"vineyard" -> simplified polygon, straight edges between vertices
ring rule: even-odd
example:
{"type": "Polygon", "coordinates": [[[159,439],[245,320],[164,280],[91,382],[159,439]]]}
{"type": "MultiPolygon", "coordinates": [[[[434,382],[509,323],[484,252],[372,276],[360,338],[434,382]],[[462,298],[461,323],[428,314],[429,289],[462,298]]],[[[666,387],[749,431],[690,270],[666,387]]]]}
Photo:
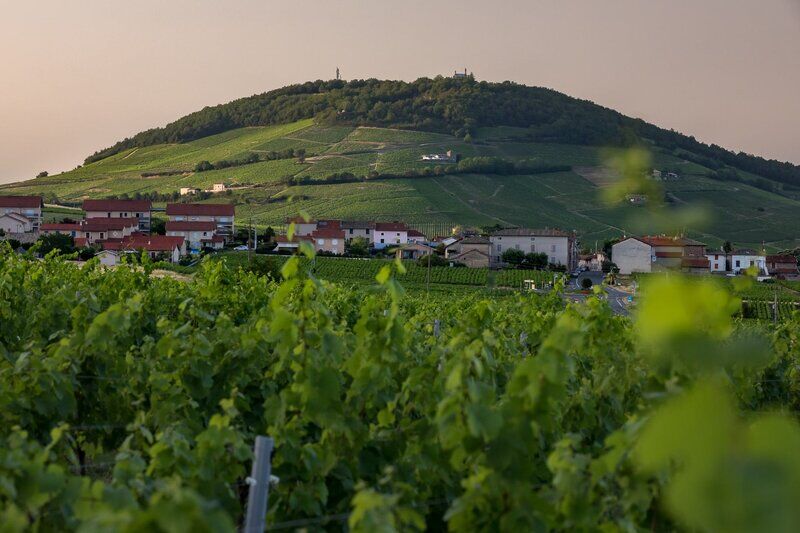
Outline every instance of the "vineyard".
{"type": "MultiPolygon", "coordinates": [[[[507,270],[493,271],[487,268],[461,268],[445,266],[427,268],[419,265],[414,261],[403,261],[405,272],[397,273],[398,279],[404,283],[415,284],[428,283],[436,285],[460,285],[478,287],[523,288],[523,280],[534,280],[538,288],[548,284],[552,286],[563,274],[546,271],[532,270],[507,270]]],[[[322,257],[316,257],[312,259],[301,258],[299,265],[302,269],[321,279],[337,282],[372,282],[384,266],[391,265],[391,261],[379,259],[369,259],[322,257]]],[[[246,266],[248,261],[247,254],[228,253],[213,257],[215,260],[223,259],[230,267],[246,266]]],[[[286,261],[287,256],[262,256],[255,259],[266,264],[274,264],[276,269],[286,261]]]]}
{"type": "MultiPolygon", "coordinates": [[[[478,294],[415,299],[401,290],[402,267],[384,261],[375,273],[371,261],[317,260],[309,271],[297,257],[282,262],[280,282],[215,261],[204,262],[189,283],[151,275],[152,264],[106,270],[93,260],[81,268],[54,256],[36,261],[0,248],[0,528],[4,531],[233,531],[242,526],[255,436],[268,435],[276,442],[271,471],[280,481],[270,489],[267,529],[325,531],[496,531],[603,530],[796,531],[800,526],[799,426],[792,415],[799,406],[800,313],[770,329],[734,321],[740,300],[719,286],[672,278],[648,282],[634,320],[614,315],[600,298],[565,306],[558,287],[547,295],[513,292],[495,300],[478,294]],[[328,267],[336,277],[376,275],[362,290],[318,280],[328,267]]],[[[470,284],[470,269],[450,269],[470,284]]],[[[419,276],[410,265],[405,276],[419,276]]]]}

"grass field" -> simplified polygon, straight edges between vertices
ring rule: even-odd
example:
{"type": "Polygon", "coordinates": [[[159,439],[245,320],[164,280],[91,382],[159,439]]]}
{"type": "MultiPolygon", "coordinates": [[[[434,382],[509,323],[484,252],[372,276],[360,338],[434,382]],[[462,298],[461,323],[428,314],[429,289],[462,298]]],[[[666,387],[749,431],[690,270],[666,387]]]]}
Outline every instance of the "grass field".
{"type": "MultiPolygon", "coordinates": [[[[84,198],[174,192],[183,187],[206,187],[223,181],[235,189],[221,201],[238,203],[237,215],[260,225],[277,225],[302,210],[315,217],[363,218],[405,221],[412,224],[519,225],[577,230],[586,244],[637,231],[633,221],[643,208],[628,205],[610,206],[599,200],[600,189],[615,181],[615,173],[604,170],[605,151],[595,147],[530,142],[525,128],[485,128],[478,131],[472,144],[448,135],[415,131],[344,126],[321,126],[305,120],[285,125],[234,130],[183,144],[161,145],[128,150],[98,162],[65,173],[0,187],[0,194],[44,194],[50,202],[77,202],[84,198]],[[331,174],[348,172],[361,177],[372,171],[397,174],[437,166],[421,161],[421,155],[452,150],[464,156],[494,156],[539,164],[572,166],[574,171],[533,175],[451,175],[338,184],[313,184],[331,174]],[[251,153],[263,154],[290,148],[307,150],[306,160],[284,159],[203,172],[192,172],[197,162],[242,158],[251,153]],[[282,185],[290,175],[310,179],[312,183],[295,186],[282,185]],[[145,178],[142,173],[157,173],[145,178]]],[[[709,169],[660,151],[653,152],[654,166],[680,169],[682,179],[665,183],[669,198],[675,206],[705,206],[710,217],[705,226],[687,228],[689,235],[715,246],[727,239],[741,246],[760,246],[763,241],[771,250],[800,245],[800,202],[743,184],[708,179],[709,169]]]]}

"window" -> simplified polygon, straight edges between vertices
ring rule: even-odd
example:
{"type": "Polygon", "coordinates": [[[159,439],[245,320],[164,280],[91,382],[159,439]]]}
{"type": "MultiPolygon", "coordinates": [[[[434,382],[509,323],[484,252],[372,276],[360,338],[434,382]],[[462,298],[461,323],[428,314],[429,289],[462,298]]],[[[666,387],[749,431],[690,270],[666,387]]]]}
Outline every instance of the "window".
{"type": "Polygon", "coordinates": [[[325,242],[325,240],[323,239],[318,239],[317,243],[318,243],[319,246],[324,246],[325,242]]]}
{"type": "Polygon", "coordinates": [[[531,253],[535,253],[536,252],[536,248],[534,244],[532,244],[530,248],[531,253]]]}
{"type": "Polygon", "coordinates": [[[354,230],[352,228],[350,229],[349,230],[349,234],[352,235],[354,230]]]}
{"type": "Polygon", "coordinates": [[[740,260],[736,260],[735,265],[738,269],[740,266],[740,260]]]}
{"type": "Polygon", "coordinates": [[[555,253],[556,251],[556,245],[551,245],[551,253],[555,253]]]}
{"type": "Polygon", "coordinates": [[[497,252],[500,253],[502,250],[502,246],[499,244],[497,244],[496,247],[497,252]]]}
{"type": "Polygon", "coordinates": [[[397,244],[401,243],[400,242],[400,238],[397,238],[396,241],[397,244]]]}
{"type": "Polygon", "coordinates": [[[203,233],[203,236],[207,236],[207,232],[205,230],[203,233]]]}
{"type": "Polygon", "coordinates": [[[521,245],[517,244],[515,245],[515,249],[520,250],[520,246],[521,245]]]}
{"type": "Polygon", "coordinates": [[[334,246],[338,246],[338,239],[332,239],[331,244],[334,246]]]}
{"type": "Polygon", "coordinates": [[[383,238],[381,238],[380,241],[380,243],[384,243],[385,242],[383,238]]]}
{"type": "Polygon", "coordinates": [[[368,228],[365,230],[367,235],[369,235],[370,231],[370,229],[368,228]]]}
{"type": "Polygon", "coordinates": [[[111,217],[111,213],[109,212],[107,212],[107,218],[110,218],[111,217]]]}
{"type": "Polygon", "coordinates": [[[102,239],[104,238],[104,234],[105,233],[101,232],[100,232],[99,236],[100,234],[99,238],[102,239]]]}

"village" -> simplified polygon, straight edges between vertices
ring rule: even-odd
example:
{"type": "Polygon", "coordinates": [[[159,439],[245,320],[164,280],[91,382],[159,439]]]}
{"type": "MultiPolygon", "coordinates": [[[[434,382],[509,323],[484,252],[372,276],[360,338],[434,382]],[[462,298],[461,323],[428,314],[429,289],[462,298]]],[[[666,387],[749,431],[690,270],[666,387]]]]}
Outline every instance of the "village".
{"type": "MultiPolygon", "coordinates": [[[[605,252],[581,253],[576,233],[555,229],[506,228],[482,234],[477,230],[459,228],[449,236],[428,236],[400,221],[313,220],[297,217],[285,221],[294,231],[265,237],[259,249],[281,254],[298,253],[303,242],[307,243],[320,255],[340,256],[368,254],[407,260],[436,259],[438,265],[496,269],[510,267],[547,269],[577,274],[581,272],[611,273],[626,276],[663,271],[676,271],[684,273],[733,276],[754,271],[759,279],[775,278],[792,280],[800,277],[797,258],[787,254],[771,254],[751,249],[714,250],[701,242],[681,236],[634,236],[619,238],[610,248],[610,258],[605,252]]],[[[152,258],[174,263],[202,252],[213,253],[228,248],[247,250],[259,247],[257,234],[238,246],[234,239],[236,235],[235,205],[227,203],[167,203],[163,211],[167,218],[163,225],[163,234],[154,233],[155,211],[150,200],[110,199],[83,200],[84,217],[80,219],[65,218],[58,222],[43,222],[43,199],[38,196],[1,196],[0,201],[0,238],[31,244],[43,235],[62,235],[70,237],[75,248],[92,248],[103,265],[115,266],[128,254],[145,252],[152,258]]]]}

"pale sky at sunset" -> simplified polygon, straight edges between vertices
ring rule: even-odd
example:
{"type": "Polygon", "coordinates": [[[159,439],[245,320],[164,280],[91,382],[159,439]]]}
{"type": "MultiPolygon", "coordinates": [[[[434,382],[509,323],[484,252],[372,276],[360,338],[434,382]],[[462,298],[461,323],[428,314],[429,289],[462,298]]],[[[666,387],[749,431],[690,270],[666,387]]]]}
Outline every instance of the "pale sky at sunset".
{"type": "Polygon", "coordinates": [[[0,183],[33,177],[40,169],[55,172],[72,168],[90,153],[144,129],[159,126],[203,107],[306,80],[332,78],[338,65],[345,79],[372,77],[410,80],[469,68],[479,80],[508,81],[550,87],[722,146],[800,164],[800,0],[508,0],[484,1],[284,0],[43,0],[37,1],[1,0],[0,27],[0,183]]]}

